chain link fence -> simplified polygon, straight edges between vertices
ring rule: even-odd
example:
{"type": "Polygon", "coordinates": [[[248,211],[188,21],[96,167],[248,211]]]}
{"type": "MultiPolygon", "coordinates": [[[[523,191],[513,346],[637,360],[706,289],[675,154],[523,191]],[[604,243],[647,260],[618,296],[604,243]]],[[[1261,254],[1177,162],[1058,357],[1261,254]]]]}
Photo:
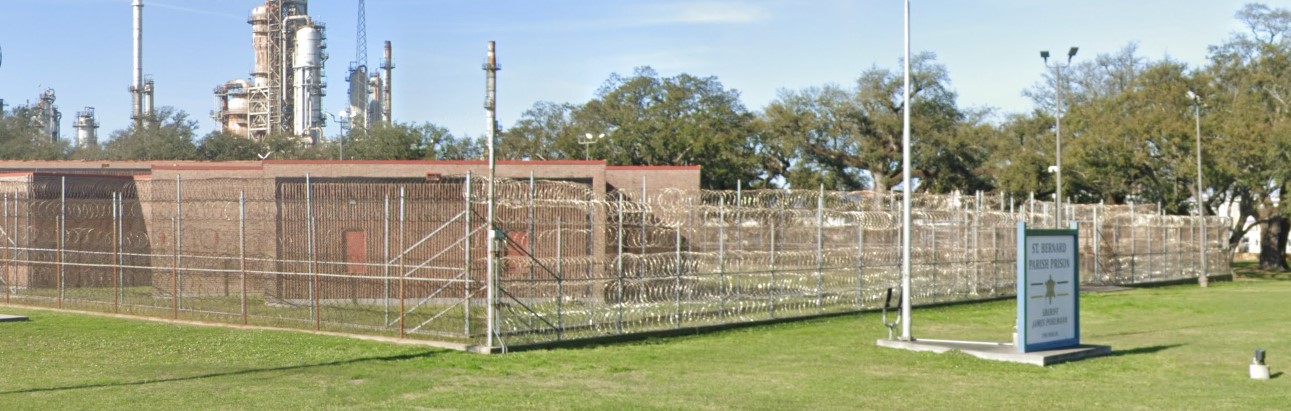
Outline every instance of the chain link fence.
{"type": "MultiPolygon", "coordinates": [[[[585,183],[553,180],[496,180],[494,227],[498,241],[489,247],[487,180],[472,175],[417,178],[138,179],[129,177],[39,174],[0,180],[3,299],[8,303],[198,321],[296,328],[437,341],[485,349],[858,311],[880,307],[883,293],[900,282],[900,193],[801,191],[654,191],[598,193],[585,183]],[[494,282],[487,275],[491,248],[496,256],[494,282]]],[[[1016,290],[1016,223],[1051,228],[1058,219],[1050,203],[1006,198],[1001,195],[917,195],[912,199],[912,267],[916,305],[1007,297],[1016,290]]],[[[1152,205],[1067,205],[1060,220],[1076,221],[1080,232],[1082,282],[1093,285],[1133,284],[1193,278],[1203,271],[1200,253],[1207,253],[1209,275],[1228,274],[1225,217],[1164,216],[1152,205]]]]}

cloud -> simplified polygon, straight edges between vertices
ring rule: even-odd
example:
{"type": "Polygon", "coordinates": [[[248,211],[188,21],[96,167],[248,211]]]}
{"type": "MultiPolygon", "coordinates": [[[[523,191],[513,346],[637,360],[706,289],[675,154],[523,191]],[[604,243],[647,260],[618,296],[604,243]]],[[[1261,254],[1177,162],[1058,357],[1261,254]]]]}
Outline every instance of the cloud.
{"type": "Polygon", "coordinates": [[[683,25],[734,24],[748,24],[768,20],[771,14],[758,5],[748,3],[732,1],[684,1],[680,2],[656,4],[638,13],[641,17],[632,22],[634,26],[683,25]]]}
{"type": "Polygon", "coordinates": [[[222,12],[201,9],[189,7],[170,4],[160,3],[153,1],[145,2],[145,9],[149,7],[154,7],[188,13],[227,17],[238,19],[244,18],[245,16],[222,12]]]}
{"type": "Polygon", "coordinates": [[[693,1],[669,1],[645,2],[627,7],[613,2],[603,3],[588,7],[584,11],[587,15],[582,18],[559,17],[535,21],[523,19],[509,20],[501,24],[494,22],[486,26],[475,24],[455,28],[459,32],[583,32],[673,26],[736,25],[764,22],[771,19],[773,14],[760,4],[744,0],[727,0],[693,1]]]}

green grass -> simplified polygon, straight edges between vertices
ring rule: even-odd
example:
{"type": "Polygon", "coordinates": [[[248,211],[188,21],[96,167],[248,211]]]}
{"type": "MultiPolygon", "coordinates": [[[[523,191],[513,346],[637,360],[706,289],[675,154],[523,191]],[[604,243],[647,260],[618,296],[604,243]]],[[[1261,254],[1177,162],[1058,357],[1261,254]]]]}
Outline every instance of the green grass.
{"type": "MultiPolygon", "coordinates": [[[[29,323],[0,323],[0,408],[7,409],[850,409],[1285,409],[1291,402],[1291,377],[1279,374],[1291,366],[1291,282],[1240,267],[1238,281],[1213,283],[1209,290],[1190,285],[1085,295],[1082,299],[1083,341],[1113,346],[1115,355],[1045,368],[980,360],[965,355],[917,353],[876,347],[874,340],[886,334],[875,313],[744,328],[708,334],[606,345],[520,352],[489,356],[293,332],[194,327],[10,307],[0,312],[31,316],[29,323]],[[1275,379],[1251,382],[1245,373],[1254,348],[1266,348],[1275,379]]],[[[915,337],[990,340],[1006,340],[1012,330],[1013,302],[1007,301],[915,310],[915,337]]]]}

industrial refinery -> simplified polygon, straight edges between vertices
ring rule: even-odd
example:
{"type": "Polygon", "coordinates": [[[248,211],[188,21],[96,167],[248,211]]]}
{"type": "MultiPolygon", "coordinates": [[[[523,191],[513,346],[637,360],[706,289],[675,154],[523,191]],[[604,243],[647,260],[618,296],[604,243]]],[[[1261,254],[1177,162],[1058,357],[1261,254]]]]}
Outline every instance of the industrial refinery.
{"type": "MultiPolygon", "coordinates": [[[[369,65],[367,51],[365,0],[358,0],[356,49],[346,76],[348,97],[343,107],[333,107],[330,114],[323,106],[327,85],[324,68],[329,59],[326,24],[310,15],[309,0],[264,0],[263,4],[253,7],[246,21],[250,27],[249,77],[226,81],[214,88],[215,106],[211,113],[220,131],[259,141],[270,135],[288,135],[297,137],[302,144],[317,144],[324,137],[329,117],[347,135],[351,129],[358,131],[392,123],[392,76],[394,67],[391,41],[384,41],[380,62],[369,65]]],[[[144,46],[144,0],[131,0],[132,40],[132,78],[127,89],[131,97],[130,118],[133,129],[143,129],[156,120],[155,101],[157,85],[145,71],[144,46]]],[[[22,106],[22,111],[42,139],[58,141],[63,137],[60,124],[63,118],[53,89],[41,86],[37,96],[22,106]]],[[[93,147],[99,144],[98,131],[100,124],[93,107],[87,106],[74,116],[75,140],[68,142],[77,147],[93,147]]],[[[0,99],[0,118],[17,112],[0,99]]]]}
{"type": "Polygon", "coordinates": [[[217,102],[214,117],[225,132],[258,140],[275,133],[289,133],[315,144],[321,136],[325,122],[321,103],[326,91],[322,68],[327,59],[326,48],[325,25],[308,16],[308,0],[267,0],[265,4],[252,9],[248,22],[251,26],[254,62],[250,80],[234,79],[215,88],[217,102]]]}
{"type": "Polygon", "coordinates": [[[58,141],[60,137],[60,125],[62,114],[55,104],[56,100],[56,96],[53,89],[46,89],[40,96],[38,101],[34,107],[34,114],[32,118],[32,123],[40,132],[43,137],[52,141],[58,141]]]}
{"type": "MultiPolygon", "coordinates": [[[[252,31],[253,68],[249,79],[236,79],[217,86],[214,91],[216,102],[213,117],[224,132],[259,140],[271,134],[289,134],[299,137],[304,144],[315,144],[321,139],[327,118],[322,106],[326,85],[323,69],[328,57],[324,24],[308,15],[308,0],[266,0],[265,4],[254,8],[248,20],[252,31]]],[[[390,41],[385,43],[384,74],[369,75],[366,61],[365,2],[359,0],[359,39],[357,52],[346,79],[349,83],[349,106],[338,121],[345,125],[366,128],[390,118],[390,77],[392,69],[390,41]]]]}

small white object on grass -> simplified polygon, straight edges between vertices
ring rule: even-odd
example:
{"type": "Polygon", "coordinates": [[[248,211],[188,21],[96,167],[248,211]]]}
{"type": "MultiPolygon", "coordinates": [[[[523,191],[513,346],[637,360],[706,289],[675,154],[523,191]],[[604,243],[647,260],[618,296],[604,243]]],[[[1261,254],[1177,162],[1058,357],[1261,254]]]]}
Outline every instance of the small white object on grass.
{"type": "Polygon", "coordinates": [[[1258,349],[1257,347],[1252,363],[1249,368],[1249,374],[1251,379],[1260,380],[1266,380],[1270,379],[1270,373],[1268,367],[1265,363],[1265,353],[1263,349],[1258,349]]]}

